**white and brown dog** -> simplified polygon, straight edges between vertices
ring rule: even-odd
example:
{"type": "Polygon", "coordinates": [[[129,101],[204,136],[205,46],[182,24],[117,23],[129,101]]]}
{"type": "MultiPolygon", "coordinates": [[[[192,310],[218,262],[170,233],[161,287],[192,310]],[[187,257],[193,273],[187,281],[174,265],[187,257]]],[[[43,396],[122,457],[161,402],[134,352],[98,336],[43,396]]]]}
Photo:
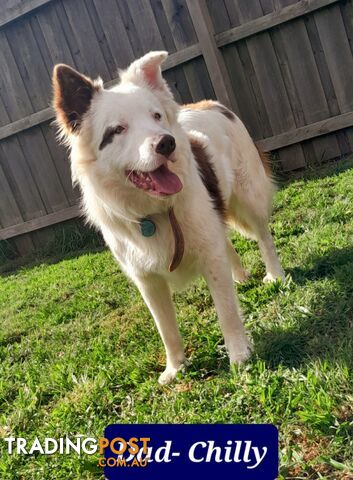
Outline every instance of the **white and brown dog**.
{"type": "Polygon", "coordinates": [[[243,124],[235,114],[217,102],[205,101],[180,107],[175,101],[161,74],[161,65],[167,56],[167,52],[150,52],[130,65],[121,75],[121,83],[109,90],[104,90],[101,80],[93,81],[65,65],[56,65],[53,76],[54,105],[61,133],[71,148],[72,180],[80,186],[84,210],[89,221],[100,229],[106,242],[126,274],[135,282],[152,314],[166,348],[167,366],[158,379],[164,385],[172,380],[185,361],[183,345],[178,328],[170,290],[184,287],[194,276],[203,275],[212,294],[231,363],[241,363],[249,357],[251,348],[243,326],[232,282],[245,280],[247,275],[227,236],[227,228],[233,227],[258,242],[267,271],[264,282],[284,277],[268,226],[274,187],[269,171],[243,124]]]}

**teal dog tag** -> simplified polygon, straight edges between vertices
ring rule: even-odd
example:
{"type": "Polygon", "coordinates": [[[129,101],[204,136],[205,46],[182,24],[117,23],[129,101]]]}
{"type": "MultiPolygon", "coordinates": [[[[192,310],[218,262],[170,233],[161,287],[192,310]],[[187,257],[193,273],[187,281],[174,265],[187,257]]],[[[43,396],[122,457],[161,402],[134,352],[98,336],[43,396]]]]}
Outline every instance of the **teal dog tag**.
{"type": "Polygon", "coordinates": [[[150,237],[154,235],[156,231],[156,226],[154,222],[150,219],[146,218],[144,218],[140,220],[140,226],[141,234],[146,237],[150,237]]]}

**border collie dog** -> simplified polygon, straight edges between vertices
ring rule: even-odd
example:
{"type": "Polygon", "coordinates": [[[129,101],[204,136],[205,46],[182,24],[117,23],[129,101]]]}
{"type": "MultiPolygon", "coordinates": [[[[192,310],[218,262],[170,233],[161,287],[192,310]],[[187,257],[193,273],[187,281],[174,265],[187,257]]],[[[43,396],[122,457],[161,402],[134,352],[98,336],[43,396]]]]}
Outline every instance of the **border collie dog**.
{"type": "Polygon", "coordinates": [[[248,276],[227,235],[227,229],[234,228],[258,242],[266,268],[265,283],[285,278],[268,227],[274,186],[266,159],[260,155],[244,125],[236,115],[218,102],[208,101],[178,106],[161,74],[161,65],[167,56],[167,52],[149,52],[120,73],[120,84],[108,90],[104,89],[100,79],[94,81],[65,65],[56,65],[53,73],[54,107],[61,136],[70,148],[73,182],[81,187],[83,210],[88,220],[100,230],[107,244],[123,270],[137,286],[154,319],[166,349],[166,368],[159,378],[161,385],[172,381],[185,361],[183,345],[178,328],[171,292],[185,286],[189,280],[201,275],[205,278],[213,298],[231,363],[238,364],[247,360],[251,353],[251,346],[244,329],[232,281],[243,282],[248,276]]]}

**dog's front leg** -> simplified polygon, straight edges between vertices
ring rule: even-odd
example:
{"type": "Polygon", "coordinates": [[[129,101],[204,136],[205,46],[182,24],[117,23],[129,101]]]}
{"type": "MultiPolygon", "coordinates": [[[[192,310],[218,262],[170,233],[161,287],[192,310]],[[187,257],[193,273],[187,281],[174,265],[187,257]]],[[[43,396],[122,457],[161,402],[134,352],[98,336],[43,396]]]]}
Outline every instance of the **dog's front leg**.
{"type": "Polygon", "coordinates": [[[251,351],[251,344],[248,339],[242,322],[239,308],[235,296],[230,266],[227,262],[226,254],[221,253],[215,256],[214,254],[208,258],[206,268],[205,266],[204,275],[212,295],[218,316],[221,328],[229,355],[231,364],[235,363],[239,364],[245,361],[250,357],[251,351]],[[208,260],[212,257],[212,261],[208,260]]]}
{"type": "Polygon", "coordinates": [[[137,285],[143,298],[153,317],[164,344],[166,353],[166,360],[167,362],[165,371],[159,376],[159,384],[166,384],[172,381],[183,364],[185,360],[183,345],[179,330],[177,324],[175,311],[170,290],[166,282],[160,277],[156,275],[151,275],[142,279],[134,279],[137,285]]]}

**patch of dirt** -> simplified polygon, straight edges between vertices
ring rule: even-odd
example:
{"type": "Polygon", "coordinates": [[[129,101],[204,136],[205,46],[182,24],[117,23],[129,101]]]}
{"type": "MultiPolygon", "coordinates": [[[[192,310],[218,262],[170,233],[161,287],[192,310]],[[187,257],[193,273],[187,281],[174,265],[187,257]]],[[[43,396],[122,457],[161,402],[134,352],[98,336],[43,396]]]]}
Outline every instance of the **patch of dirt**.
{"type": "Polygon", "coordinates": [[[326,463],[320,460],[314,461],[317,459],[328,451],[329,441],[327,438],[321,438],[317,440],[312,439],[303,433],[298,434],[300,435],[293,436],[291,443],[298,446],[303,459],[302,463],[290,469],[288,478],[295,478],[300,477],[304,473],[303,468],[305,464],[305,474],[318,473],[324,476],[332,472],[332,468],[326,463]]]}

